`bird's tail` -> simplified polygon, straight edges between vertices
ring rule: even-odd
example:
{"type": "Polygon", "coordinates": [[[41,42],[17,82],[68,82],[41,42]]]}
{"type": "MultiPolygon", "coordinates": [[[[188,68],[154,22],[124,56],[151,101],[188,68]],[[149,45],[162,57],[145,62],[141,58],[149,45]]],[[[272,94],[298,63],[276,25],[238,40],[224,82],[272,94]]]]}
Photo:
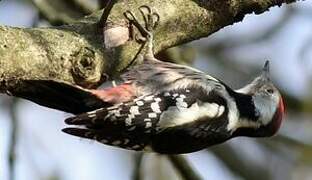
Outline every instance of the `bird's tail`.
{"type": "Polygon", "coordinates": [[[25,87],[17,91],[12,88],[11,93],[15,96],[30,100],[40,105],[59,110],[75,114],[78,114],[86,112],[105,107],[108,107],[112,105],[111,103],[105,101],[89,90],[63,82],[59,82],[51,80],[22,80],[21,83],[21,87],[25,87]]]}

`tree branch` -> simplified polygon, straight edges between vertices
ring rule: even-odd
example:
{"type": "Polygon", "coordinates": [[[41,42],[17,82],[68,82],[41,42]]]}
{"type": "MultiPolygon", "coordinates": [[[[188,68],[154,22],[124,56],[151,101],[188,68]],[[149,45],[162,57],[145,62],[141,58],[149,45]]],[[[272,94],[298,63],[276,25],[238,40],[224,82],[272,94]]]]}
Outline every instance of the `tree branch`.
{"type": "Polygon", "coordinates": [[[66,24],[73,23],[76,19],[81,18],[85,15],[91,13],[91,11],[88,11],[82,7],[77,3],[76,4],[74,0],[67,1],[57,0],[52,1],[48,0],[31,0],[32,4],[37,7],[38,10],[41,16],[42,17],[47,20],[53,25],[61,25],[66,24]]]}
{"type": "Polygon", "coordinates": [[[253,179],[257,180],[264,179],[272,179],[271,175],[269,173],[266,168],[258,165],[245,159],[238,153],[237,153],[233,147],[226,143],[223,144],[209,148],[209,152],[211,152],[217,156],[233,173],[238,175],[244,179],[253,179]],[[248,171],[245,170],[248,169],[248,171]]]}
{"type": "Polygon", "coordinates": [[[142,166],[143,153],[139,153],[137,154],[136,154],[134,158],[135,158],[134,167],[133,173],[132,175],[132,179],[135,180],[139,180],[143,179],[141,173],[141,168],[142,170],[141,166],[142,166]]]}
{"type": "Polygon", "coordinates": [[[184,180],[200,180],[202,179],[193,169],[185,158],[181,155],[169,155],[168,158],[172,163],[176,169],[180,174],[184,180]]]}
{"type": "Polygon", "coordinates": [[[112,9],[105,25],[104,35],[97,25],[103,11],[99,11],[73,24],[64,26],[47,28],[19,28],[0,26],[0,92],[14,95],[20,92],[28,93],[29,88],[24,82],[25,79],[49,80],[64,81],[68,83],[88,87],[98,86],[103,78],[103,74],[107,74],[111,77],[117,75],[126,68],[133,59],[138,51],[141,45],[129,38],[129,30],[127,22],[122,13],[129,9],[138,14],[137,8],[142,5],[148,5],[155,9],[160,15],[160,23],[155,31],[154,48],[154,52],[159,52],[170,47],[206,37],[224,27],[242,20],[245,14],[254,13],[258,14],[263,12],[274,6],[279,6],[283,3],[293,2],[296,0],[251,0],[247,1],[235,0],[184,0],[168,1],[134,0],[130,2],[125,0],[116,3],[112,9]]]}
{"type": "Polygon", "coordinates": [[[11,125],[10,143],[9,146],[9,168],[9,179],[11,180],[15,180],[16,178],[15,174],[16,164],[16,151],[18,131],[18,126],[17,111],[16,113],[18,99],[17,98],[13,98],[10,103],[10,107],[11,125]]]}

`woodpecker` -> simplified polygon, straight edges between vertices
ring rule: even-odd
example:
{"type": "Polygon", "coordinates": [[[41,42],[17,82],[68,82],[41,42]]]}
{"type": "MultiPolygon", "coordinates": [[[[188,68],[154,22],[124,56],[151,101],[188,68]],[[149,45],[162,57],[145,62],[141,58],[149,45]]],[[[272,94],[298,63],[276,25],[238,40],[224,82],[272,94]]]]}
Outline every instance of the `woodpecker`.
{"type": "Polygon", "coordinates": [[[249,84],[239,90],[234,90],[220,80],[191,67],[160,61],[154,57],[152,49],[153,30],[159,21],[159,15],[146,5],[138,9],[144,17],[145,26],[141,25],[134,14],[128,10],[124,16],[138,29],[145,39],[144,52],[137,57],[136,62],[141,58],[141,62],[133,66],[121,75],[123,82],[117,86],[98,90],[89,90],[93,95],[110,106],[99,108],[89,112],[82,113],[66,119],[65,123],[76,126],[63,129],[65,133],[84,138],[92,139],[104,144],[139,151],[152,151],[164,154],[180,154],[194,152],[213,145],[221,143],[238,136],[261,137],[268,137],[274,135],[280,127],[284,114],[284,105],[281,94],[271,81],[269,75],[269,62],[266,61],[261,74],[249,84]]]}

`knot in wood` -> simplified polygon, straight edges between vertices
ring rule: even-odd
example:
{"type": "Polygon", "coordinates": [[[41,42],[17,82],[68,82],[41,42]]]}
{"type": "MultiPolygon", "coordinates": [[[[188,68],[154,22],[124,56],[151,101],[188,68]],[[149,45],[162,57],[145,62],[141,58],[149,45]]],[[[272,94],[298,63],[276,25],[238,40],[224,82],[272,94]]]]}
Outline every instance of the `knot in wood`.
{"type": "Polygon", "coordinates": [[[99,79],[101,78],[101,74],[97,65],[98,64],[95,57],[95,52],[89,48],[88,47],[84,47],[76,54],[73,57],[72,75],[76,84],[80,85],[84,87],[91,87],[95,85],[93,84],[98,84],[99,79]]]}

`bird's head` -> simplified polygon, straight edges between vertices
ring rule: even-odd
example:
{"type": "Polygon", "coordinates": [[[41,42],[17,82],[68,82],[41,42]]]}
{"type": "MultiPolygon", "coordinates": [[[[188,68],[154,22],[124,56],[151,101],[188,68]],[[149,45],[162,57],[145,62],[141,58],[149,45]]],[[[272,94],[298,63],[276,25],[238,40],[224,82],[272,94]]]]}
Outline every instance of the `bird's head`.
{"type": "Polygon", "coordinates": [[[256,137],[265,137],[274,135],[277,132],[281,125],[285,112],[283,100],[281,94],[271,81],[269,75],[269,61],[266,61],[262,71],[261,75],[256,78],[248,85],[237,91],[246,94],[251,95],[253,103],[255,107],[255,112],[257,116],[257,120],[254,122],[259,126],[256,128],[242,128],[238,129],[238,134],[240,135],[256,137]]]}

